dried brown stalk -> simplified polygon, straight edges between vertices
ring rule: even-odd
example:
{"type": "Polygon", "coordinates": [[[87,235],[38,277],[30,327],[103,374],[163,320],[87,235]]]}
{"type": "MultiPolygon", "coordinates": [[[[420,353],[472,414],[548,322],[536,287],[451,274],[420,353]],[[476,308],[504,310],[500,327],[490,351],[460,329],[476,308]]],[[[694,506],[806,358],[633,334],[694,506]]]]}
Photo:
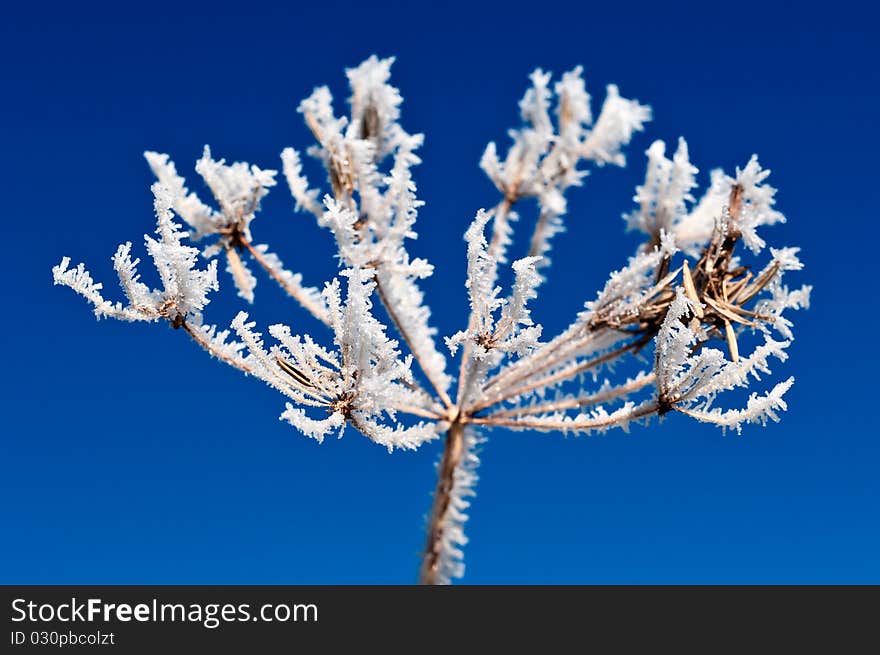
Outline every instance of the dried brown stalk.
{"type": "Polygon", "coordinates": [[[441,557],[445,535],[444,531],[450,507],[455,480],[455,471],[460,465],[464,449],[464,423],[455,420],[447,431],[444,449],[438,471],[438,476],[431,513],[429,518],[426,544],[423,556],[419,579],[421,584],[432,585],[437,583],[440,573],[441,557]]]}

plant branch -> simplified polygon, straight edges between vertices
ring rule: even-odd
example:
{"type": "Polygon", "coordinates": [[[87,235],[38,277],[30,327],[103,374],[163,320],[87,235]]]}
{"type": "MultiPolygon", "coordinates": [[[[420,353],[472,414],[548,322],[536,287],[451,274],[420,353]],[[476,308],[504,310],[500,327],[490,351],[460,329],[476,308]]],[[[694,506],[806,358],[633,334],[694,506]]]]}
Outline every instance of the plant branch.
{"type": "Polygon", "coordinates": [[[241,362],[221,353],[216,349],[197,331],[188,323],[184,321],[180,326],[184,329],[194,342],[211,355],[221,361],[250,375],[254,372],[247,366],[241,362]]]}
{"type": "Polygon", "coordinates": [[[428,525],[427,538],[419,578],[420,584],[429,585],[437,584],[441,573],[440,569],[445,540],[448,536],[446,532],[446,520],[450,511],[455,481],[455,471],[460,464],[464,450],[464,437],[465,425],[458,421],[454,421],[447,432],[444,450],[438,472],[438,478],[428,525]]]}
{"type": "Polygon", "coordinates": [[[631,350],[639,348],[647,342],[644,337],[626,345],[584,362],[574,363],[551,375],[508,390],[500,395],[483,400],[468,408],[468,413],[472,414],[504,401],[530,392],[552,384],[564,381],[620,356],[631,350]]]}
{"type": "Polygon", "coordinates": [[[299,289],[291,285],[280,275],[276,269],[269,265],[262,253],[257,250],[250,241],[249,241],[240,236],[239,240],[244,247],[248,250],[253,258],[266,272],[272,279],[276,281],[285,292],[296,300],[313,316],[324,324],[329,326],[329,318],[323,308],[316,306],[312,300],[299,289]]]}
{"type": "Polygon", "coordinates": [[[555,365],[570,358],[572,350],[576,350],[586,345],[596,336],[596,332],[588,332],[581,336],[571,336],[571,340],[567,341],[561,338],[555,339],[535,353],[531,353],[515,362],[484,383],[482,390],[485,392],[502,384],[511,384],[528,378],[551,368],[555,365]],[[541,363],[535,367],[529,367],[530,360],[538,358],[541,363]],[[549,356],[554,353],[553,358],[549,356]]]}
{"type": "MultiPolygon", "coordinates": [[[[507,194],[502,201],[497,204],[493,210],[493,235],[488,248],[488,254],[495,259],[501,247],[502,233],[502,225],[507,225],[507,217],[513,205],[517,199],[516,195],[507,194]]],[[[459,371],[456,405],[459,409],[467,396],[467,391],[465,381],[468,380],[467,367],[473,347],[469,339],[464,345],[459,371]]],[[[472,307],[468,322],[468,331],[472,332],[475,325],[475,313],[472,307]]]]}
{"type": "Polygon", "coordinates": [[[654,383],[656,378],[653,372],[643,377],[613,388],[591,394],[565,400],[558,401],[500,411],[486,416],[485,419],[497,419],[549,413],[598,404],[619,398],[630,394],[654,383]]]}
{"type": "Polygon", "coordinates": [[[510,212],[513,206],[517,202],[518,198],[514,189],[513,191],[505,196],[501,202],[497,204],[493,212],[493,232],[492,237],[488,246],[488,256],[498,261],[500,251],[503,246],[504,232],[509,223],[510,212]]]}
{"type": "Polygon", "coordinates": [[[399,412],[422,417],[437,421],[445,419],[441,414],[440,414],[431,410],[410,405],[395,405],[389,409],[392,409],[399,412]]]}
{"type": "Polygon", "coordinates": [[[579,421],[574,420],[566,422],[561,420],[524,419],[506,418],[469,418],[468,423],[497,427],[505,427],[517,429],[531,429],[543,431],[588,432],[626,424],[630,421],[652,415],[660,411],[657,401],[651,401],[640,406],[635,407],[628,414],[604,416],[599,418],[579,421]]]}
{"type": "MultiPolygon", "coordinates": [[[[425,376],[428,380],[447,410],[452,408],[452,402],[448,395],[433,377],[428,366],[426,366],[418,351],[398,317],[385,292],[379,276],[377,274],[374,279],[376,284],[376,291],[379,298],[389,317],[394,324],[398,332],[425,376]]],[[[430,398],[429,394],[416,384],[416,388],[430,398]]]]}

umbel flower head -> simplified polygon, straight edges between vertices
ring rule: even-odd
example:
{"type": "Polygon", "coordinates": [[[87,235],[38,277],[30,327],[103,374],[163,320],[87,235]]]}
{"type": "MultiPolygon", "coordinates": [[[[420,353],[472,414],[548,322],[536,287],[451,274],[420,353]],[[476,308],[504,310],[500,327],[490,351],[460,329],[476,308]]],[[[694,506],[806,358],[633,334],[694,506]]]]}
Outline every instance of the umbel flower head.
{"type": "Polygon", "coordinates": [[[609,85],[596,119],[580,66],[554,81],[550,73],[536,69],[519,106],[523,125],[509,132],[510,143],[503,156],[494,142],[487,146],[479,165],[499,192],[495,206],[479,210],[465,234],[466,287],[471,315],[442,347],[419,283],[435,272],[429,261],[409,255],[420,207],[413,175],[424,136],[407,132],[400,123],[402,94],[389,83],[393,59],[372,57],[346,72],[351,91],[348,114],[337,116],[330,89],[318,86],[297,108],[316,141],[306,152],[321,164],[327,179],[316,187],[306,178],[300,151],[283,149],[280,163],[297,211],[309,213],[333,236],[340,271],[320,289],[306,285],[265,245],[254,245],[251,225],[264,197],[276,183],[274,170],[214,159],[207,147],[195,167],[215,201],[211,207],[190,190],[167,155],[149,152],[145,156],[158,181],[153,186],[158,237],[144,237],[162,284],[154,290],[140,281],[130,242],[120,246],[112,260],[127,302],[108,301],[82,264],[72,269],[66,256],[53,270],[54,280],[86,297],[98,317],[169,322],[211,355],[274,388],[286,400],[280,418],[317,442],[350,427],[389,450],[414,449],[442,437],[444,442],[420,575],[422,582],[441,583],[463,574],[464,523],[477,480],[478,447],[491,428],[587,434],[644,423],[673,412],[740,432],[744,424],[778,420],[792,376],[759,391],[754,385],[785,359],[794,336],[790,311],[809,306],[810,287],[789,288],[783,276],[802,269],[797,247],[767,248],[763,228],[786,221],[775,205],[775,192],[756,156],[731,175],[715,169],[702,196],[685,139],[680,139],[670,159],[660,140],[648,147],[645,180],[636,190],[634,208],[624,214],[626,227],[644,236],[638,248],[558,334],[547,335],[530,305],[545,282],[553,238],[565,229],[568,192],[584,184],[592,167],[625,165],[624,149],[651,117],[651,109],[609,85]],[[203,322],[203,311],[217,285],[216,256],[223,255],[240,297],[254,303],[256,278],[249,267],[251,261],[327,329],[319,335],[300,334],[284,323],[269,325],[270,345],[244,311],[237,314],[228,331],[203,322]],[[514,258],[512,234],[523,206],[537,206],[526,248],[514,258]],[[721,403],[740,387],[752,393],[742,404],[721,403]],[[210,241],[201,254],[209,263],[200,268],[198,250],[183,241],[210,241]],[[625,359],[638,368],[624,379],[614,366],[625,359]],[[501,268],[511,266],[511,289],[499,285],[501,268]],[[188,235],[173,219],[175,213],[191,228],[188,235]]]}

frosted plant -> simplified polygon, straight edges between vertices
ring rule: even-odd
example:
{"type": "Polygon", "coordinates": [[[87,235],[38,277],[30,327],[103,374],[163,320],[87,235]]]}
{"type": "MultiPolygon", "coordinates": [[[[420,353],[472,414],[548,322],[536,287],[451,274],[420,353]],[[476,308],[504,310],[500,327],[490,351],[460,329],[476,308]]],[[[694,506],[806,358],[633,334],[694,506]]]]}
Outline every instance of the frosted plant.
{"type": "Polygon", "coordinates": [[[420,205],[412,175],[423,136],[406,132],[400,124],[401,93],[389,83],[392,60],[373,57],[347,72],[351,93],[348,116],[336,116],[330,90],[319,86],[297,109],[317,141],[307,150],[326,170],[326,184],[315,186],[304,176],[301,153],[285,147],[280,162],[297,211],[310,212],[334,239],[341,270],[321,290],[307,285],[264,245],[254,245],[251,230],[261,200],[276,183],[276,171],[213,159],[208,147],[195,167],[213,198],[213,207],[191,192],[167,154],[144,153],[159,182],[153,185],[158,238],[146,236],[146,248],[158,271],[161,287],[153,290],[140,280],[129,242],[120,246],[112,259],[127,303],[109,301],[81,263],[73,269],[67,256],[53,269],[54,281],[84,295],[97,316],[133,321],[167,321],[216,358],[267,384],[286,398],[282,419],[316,441],[350,427],[388,449],[413,449],[438,438],[444,441],[420,576],[423,583],[446,583],[463,574],[464,525],[477,480],[478,446],[492,428],[585,434],[645,424],[672,411],[739,432],[744,424],[777,421],[793,377],[750,395],[743,407],[724,392],[751,387],[786,357],[793,335],[789,311],[808,306],[810,286],[790,290],[783,277],[802,268],[795,248],[766,249],[761,228],[786,220],[774,207],[774,191],[756,157],[732,175],[712,170],[708,189],[697,199],[697,172],[682,138],[670,160],[661,141],[650,146],[645,181],[636,189],[635,208],[624,215],[627,228],[644,233],[644,242],[559,334],[546,337],[528,307],[543,282],[553,238],[563,230],[569,190],[583,183],[592,166],[625,165],[623,149],[651,117],[650,109],[610,86],[595,121],[580,66],[551,84],[551,75],[537,69],[519,106],[524,125],[512,131],[505,156],[490,142],[479,164],[501,195],[496,205],[479,211],[465,234],[470,318],[459,332],[444,339],[449,356],[460,358],[456,367],[448,364],[418,283],[434,273],[431,264],[408,253],[420,205]],[[240,297],[253,303],[257,278],[248,266],[250,260],[328,329],[317,336],[300,335],[284,323],[267,326],[271,344],[243,311],[231,323],[231,331],[204,322],[202,313],[217,285],[217,256],[223,256],[240,297]],[[510,262],[517,208],[528,198],[538,207],[526,253],[510,262]],[[511,266],[512,286],[506,292],[499,283],[501,267],[511,266]],[[209,263],[201,269],[198,250],[183,240],[210,241],[201,254],[209,263]],[[627,378],[614,371],[614,363],[632,361],[627,378]],[[637,356],[653,347],[653,359],[637,356]],[[188,236],[174,214],[191,229],[188,236]]]}

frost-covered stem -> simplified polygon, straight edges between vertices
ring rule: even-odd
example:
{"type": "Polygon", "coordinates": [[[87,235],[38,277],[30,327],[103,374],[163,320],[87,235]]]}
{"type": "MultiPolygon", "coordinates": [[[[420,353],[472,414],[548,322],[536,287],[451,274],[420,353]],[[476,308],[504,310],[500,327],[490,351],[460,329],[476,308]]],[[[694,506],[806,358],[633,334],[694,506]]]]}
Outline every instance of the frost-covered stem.
{"type": "Polygon", "coordinates": [[[625,425],[631,421],[658,413],[659,409],[657,402],[651,402],[635,408],[629,414],[605,416],[591,420],[581,421],[576,423],[563,421],[550,422],[539,419],[493,418],[489,417],[483,418],[473,418],[469,419],[471,423],[496,427],[507,427],[517,429],[533,429],[542,431],[585,432],[605,429],[621,425],[625,425]]]}
{"type": "Polygon", "coordinates": [[[571,353],[588,345],[590,341],[600,336],[601,332],[596,330],[588,329],[585,334],[579,336],[568,331],[550,341],[540,352],[540,364],[532,365],[532,357],[525,357],[515,362],[484,383],[482,388],[484,392],[503,384],[508,385],[526,379],[549,369],[571,357],[571,353]]]}
{"type": "Polygon", "coordinates": [[[549,376],[531,382],[522,386],[507,390],[503,394],[486,399],[468,408],[469,413],[475,413],[504,401],[530,392],[552,384],[561,382],[576,376],[622,355],[631,350],[642,346],[647,340],[643,338],[597,357],[578,364],[571,365],[549,376]]]}
{"type": "MultiPolygon", "coordinates": [[[[458,411],[462,411],[467,398],[471,397],[473,387],[478,378],[477,366],[473,365],[469,367],[463,365],[458,382],[459,387],[457,400],[458,411]]],[[[468,359],[463,359],[463,363],[468,361],[468,359]]]]}
{"type": "Polygon", "coordinates": [[[272,279],[276,281],[285,292],[299,302],[302,307],[324,324],[329,326],[329,317],[322,307],[315,306],[314,302],[306,295],[296,288],[287,283],[274,267],[270,266],[263,255],[253,245],[249,240],[239,237],[239,240],[250,253],[253,258],[266,272],[272,279]]]}
{"type": "Polygon", "coordinates": [[[493,214],[493,234],[488,249],[488,253],[491,258],[498,260],[500,251],[503,247],[507,229],[509,224],[509,215],[513,205],[518,199],[514,191],[507,195],[496,207],[493,214]]]}
{"type": "Polygon", "coordinates": [[[459,421],[454,421],[447,432],[444,450],[438,472],[438,477],[427,533],[427,539],[419,578],[420,584],[431,585],[438,583],[443,549],[444,532],[447,515],[450,510],[455,479],[455,472],[461,461],[464,450],[465,425],[459,421]]]}
{"type": "MultiPolygon", "coordinates": [[[[447,410],[453,407],[451,400],[443,388],[431,374],[430,367],[425,364],[424,357],[415,346],[413,340],[405,329],[386,293],[380,276],[376,275],[374,279],[376,292],[388,316],[395,326],[398,333],[439,398],[447,410]]],[[[349,189],[342,184],[331,163],[329,169],[333,194],[336,200],[353,211],[357,210],[349,189]]],[[[319,144],[327,148],[324,136],[317,119],[311,112],[305,112],[304,117],[306,124],[319,144]]],[[[403,382],[410,388],[423,394],[433,402],[434,398],[418,384],[403,382]]]]}
{"type": "Polygon", "coordinates": [[[235,246],[230,245],[224,249],[229,265],[229,270],[234,278],[236,287],[240,289],[244,289],[248,287],[248,274],[243,264],[235,246]]]}
{"type": "MultiPolygon", "coordinates": [[[[589,344],[592,340],[597,339],[602,335],[604,328],[599,329],[590,329],[582,336],[572,337],[568,340],[558,337],[541,350],[540,357],[540,364],[528,365],[532,362],[530,358],[523,358],[510,367],[499,372],[496,376],[485,383],[482,388],[485,392],[504,386],[508,387],[528,380],[563,363],[576,358],[576,352],[580,351],[589,344]]],[[[645,344],[649,339],[644,337],[637,341],[626,345],[612,352],[615,357],[624,354],[632,348],[638,348],[645,344]]],[[[609,359],[604,359],[597,363],[603,363],[609,359]]]]}
{"type": "Polygon", "coordinates": [[[528,256],[538,256],[542,255],[542,242],[546,242],[546,240],[543,236],[547,224],[550,219],[551,215],[549,212],[543,211],[540,213],[531,238],[528,256]]]}
{"type": "Polygon", "coordinates": [[[443,420],[443,416],[431,410],[409,405],[396,404],[392,407],[395,411],[434,420],[443,420]]]}
{"type": "MultiPolygon", "coordinates": [[[[398,317],[383,288],[379,275],[374,276],[376,292],[389,317],[394,324],[397,330],[413,357],[428,380],[445,407],[449,410],[453,406],[451,400],[440,384],[433,378],[430,372],[430,367],[425,365],[419,353],[398,317]]],[[[420,386],[416,385],[416,389],[420,391],[430,398],[430,394],[426,393],[420,386]]]]}
{"type": "MultiPolygon", "coordinates": [[[[498,252],[502,246],[503,236],[503,226],[506,226],[507,218],[512,207],[516,200],[514,196],[508,195],[493,209],[493,235],[488,248],[488,254],[497,260],[498,252]]],[[[460,410],[462,404],[469,394],[467,368],[471,358],[472,342],[468,341],[463,348],[458,380],[457,400],[456,404],[460,410]]],[[[472,331],[475,326],[476,315],[472,308],[470,313],[468,330],[472,331]]]]}
{"type": "Polygon", "coordinates": [[[486,419],[495,419],[517,417],[562,411],[590,405],[594,405],[621,398],[652,384],[656,381],[656,376],[652,373],[628,383],[603,391],[575,398],[500,411],[487,415],[486,419]]]}
{"type": "Polygon", "coordinates": [[[541,350],[541,364],[533,366],[526,366],[531,361],[528,357],[520,359],[510,366],[502,370],[483,384],[482,389],[484,393],[504,385],[508,386],[539,374],[568,359],[571,351],[587,345],[593,335],[589,334],[585,337],[567,341],[551,342],[541,350]],[[558,352],[563,348],[562,355],[558,352]]]}
{"type": "Polygon", "coordinates": [[[194,342],[211,355],[221,361],[240,370],[249,375],[253,375],[253,371],[247,366],[241,362],[227,356],[221,353],[216,349],[206,340],[189,324],[184,321],[180,326],[184,329],[194,342]]]}

